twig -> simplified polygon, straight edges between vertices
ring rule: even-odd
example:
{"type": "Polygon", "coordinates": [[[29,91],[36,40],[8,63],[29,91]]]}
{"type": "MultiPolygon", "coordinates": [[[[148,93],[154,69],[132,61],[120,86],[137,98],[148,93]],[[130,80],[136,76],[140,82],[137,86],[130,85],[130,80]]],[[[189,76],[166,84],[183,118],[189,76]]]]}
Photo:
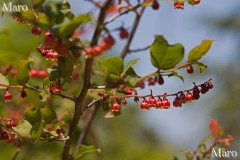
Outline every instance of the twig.
{"type": "MultiPolygon", "coordinates": [[[[84,76],[83,86],[81,91],[79,95],[76,100],[75,105],[75,109],[74,114],[70,127],[68,134],[68,135],[70,138],[70,139],[66,141],[64,147],[62,155],[62,160],[66,160],[68,159],[71,142],[75,132],[77,128],[78,123],[81,117],[82,105],[90,85],[91,69],[92,71],[93,58],[89,58],[91,57],[87,58],[85,65],[84,76]]],[[[106,0],[106,1],[102,7],[98,18],[98,23],[91,42],[91,46],[93,46],[97,45],[99,37],[100,37],[103,26],[104,21],[107,10],[110,5],[112,1],[113,0],[106,0]]]]}
{"type": "Polygon", "coordinates": [[[128,54],[129,53],[131,53],[138,52],[147,50],[152,46],[150,45],[146,46],[146,47],[133,50],[129,50],[128,54]]]}
{"type": "Polygon", "coordinates": [[[12,160],[16,160],[16,159],[20,152],[20,150],[17,150],[13,158],[12,159],[12,160]]]}
{"type": "Polygon", "coordinates": [[[140,10],[139,13],[137,13],[133,26],[128,39],[124,48],[120,56],[120,57],[125,58],[125,57],[129,52],[129,48],[130,46],[136,31],[141,18],[143,13],[145,9],[144,5],[140,10]]]}
{"type": "Polygon", "coordinates": [[[86,124],[84,129],[82,130],[78,140],[77,144],[75,148],[74,155],[76,155],[78,150],[78,147],[82,144],[88,133],[90,129],[90,127],[96,114],[99,107],[97,106],[100,104],[96,103],[94,106],[94,109],[93,110],[89,115],[87,119],[85,124],[86,124]]]}

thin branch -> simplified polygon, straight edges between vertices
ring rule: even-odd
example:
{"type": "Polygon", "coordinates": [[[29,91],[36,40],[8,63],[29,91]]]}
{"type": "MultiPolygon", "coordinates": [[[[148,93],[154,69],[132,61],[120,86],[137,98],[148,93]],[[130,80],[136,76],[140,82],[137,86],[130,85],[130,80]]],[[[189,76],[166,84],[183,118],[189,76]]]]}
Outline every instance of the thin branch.
{"type": "Polygon", "coordinates": [[[141,8],[141,4],[139,4],[134,7],[123,12],[116,15],[115,15],[105,22],[104,25],[106,25],[114,21],[120,17],[124,15],[130,13],[128,12],[134,11],[135,12],[140,6],[141,8]]]}
{"type": "Polygon", "coordinates": [[[20,150],[17,150],[13,158],[12,159],[12,160],[16,160],[16,159],[20,152],[20,150]]]}
{"type": "Polygon", "coordinates": [[[89,115],[87,119],[85,124],[86,124],[84,129],[82,130],[78,140],[77,144],[75,148],[74,155],[76,155],[79,147],[83,142],[89,132],[90,128],[91,125],[96,114],[99,107],[97,106],[100,104],[96,103],[94,106],[94,109],[93,110],[89,115]]]}
{"type": "Polygon", "coordinates": [[[129,48],[130,46],[136,31],[141,18],[143,13],[145,9],[144,5],[140,10],[139,13],[137,13],[133,26],[128,39],[124,48],[120,56],[120,57],[125,58],[125,57],[129,52],[129,48]]]}
{"type": "Polygon", "coordinates": [[[150,45],[146,46],[146,47],[133,50],[129,50],[128,54],[129,53],[131,53],[138,52],[147,50],[152,46],[150,45]]]}
{"type": "MultiPolygon", "coordinates": [[[[86,95],[90,85],[90,80],[92,68],[93,60],[94,59],[90,57],[88,58],[87,59],[85,64],[84,77],[83,86],[81,91],[79,95],[76,100],[75,105],[75,109],[74,114],[70,127],[68,134],[68,135],[70,138],[70,139],[66,141],[64,147],[62,155],[62,160],[64,160],[68,159],[69,153],[70,148],[72,139],[77,128],[78,123],[81,117],[82,106],[86,95]]],[[[103,29],[103,25],[107,10],[110,5],[112,1],[113,0],[106,0],[106,1],[102,7],[98,18],[98,23],[91,42],[91,46],[93,46],[97,45],[99,37],[100,37],[102,29],[103,29]]]]}
{"type": "MultiPolygon", "coordinates": [[[[131,95],[115,96],[109,96],[110,99],[119,99],[130,98],[134,97],[138,98],[142,98],[145,99],[147,97],[157,97],[155,98],[160,97],[164,97],[175,96],[183,92],[187,92],[187,93],[194,90],[194,88],[190,88],[192,89],[189,89],[178,92],[170,94],[166,94],[168,93],[157,95],[153,95],[152,93],[147,95],[139,96],[141,95],[131,95]]],[[[201,84],[199,85],[195,85],[195,83],[193,84],[197,87],[201,86],[201,84]]],[[[207,80],[209,81],[203,82],[205,83],[211,81],[212,79],[207,80]]]]}
{"type": "MultiPolygon", "coordinates": [[[[165,70],[161,72],[160,73],[170,73],[182,68],[183,68],[189,65],[189,62],[185,62],[185,63],[179,65],[171,69],[167,70],[165,70]]],[[[159,74],[159,71],[158,69],[157,71],[155,71],[149,74],[138,79],[140,82],[140,80],[144,80],[157,74],[159,74]]]]}

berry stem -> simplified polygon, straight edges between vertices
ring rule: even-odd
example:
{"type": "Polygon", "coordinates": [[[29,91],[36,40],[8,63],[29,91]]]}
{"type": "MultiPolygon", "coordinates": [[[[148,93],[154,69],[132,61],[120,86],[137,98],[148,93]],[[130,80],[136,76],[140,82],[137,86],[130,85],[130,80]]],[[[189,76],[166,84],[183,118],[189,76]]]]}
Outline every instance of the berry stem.
{"type": "MultiPolygon", "coordinates": [[[[185,62],[185,63],[179,65],[171,69],[160,72],[161,73],[170,73],[182,68],[183,68],[189,65],[189,62],[185,62]]],[[[140,82],[140,80],[144,80],[150,77],[154,77],[152,76],[159,74],[159,70],[155,71],[149,74],[138,79],[140,82]]]]}
{"type": "MultiPolygon", "coordinates": [[[[134,97],[138,98],[142,98],[145,99],[147,97],[166,97],[175,96],[182,92],[189,92],[193,90],[195,88],[190,88],[192,89],[185,90],[175,93],[170,94],[164,93],[166,94],[153,95],[151,91],[151,94],[141,96],[139,95],[132,95],[116,96],[109,96],[110,99],[119,99],[130,98],[134,97]]],[[[209,79],[209,80],[204,83],[211,81],[211,79],[209,79]]],[[[198,88],[201,84],[200,85],[196,85],[198,88]]]]}

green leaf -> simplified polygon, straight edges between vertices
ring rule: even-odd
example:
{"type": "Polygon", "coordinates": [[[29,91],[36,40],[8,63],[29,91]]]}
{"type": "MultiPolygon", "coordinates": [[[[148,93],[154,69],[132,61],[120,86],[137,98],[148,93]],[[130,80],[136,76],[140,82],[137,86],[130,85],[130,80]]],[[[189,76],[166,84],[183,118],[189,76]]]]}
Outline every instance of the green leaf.
{"type": "Polygon", "coordinates": [[[47,15],[52,25],[61,23],[61,21],[62,23],[64,19],[64,15],[61,11],[59,7],[56,2],[50,1],[49,1],[43,6],[45,6],[44,11],[45,9],[45,12],[47,15]]]}
{"type": "Polygon", "coordinates": [[[54,29],[54,33],[55,31],[60,37],[64,37],[71,36],[77,28],[81,25],[86,23],[90,21],[92,17],[90,14],[81,14],[75,17],[70,21],[61,25],[54,29]]]}
{"type": "Polygon", "coordinates": [[[30,8],[29,10],[25,11],[21,10],[20,15],[21,13],[22,18],[27,21],[32,22],[36,21],[36,17],[34,13],[30,8]]]}
{"type": "Polygon", "coordinates": [[[168,75],[168,77],[170,77],[174,76],[180,79],[184,82],[184,80],[183,76],[180,75],[176,72],[174,72],[168,75]]]}
{"type": "Polygon", "coordinates": [[[76,16],[70,11],[69,11],[65,13],[65,17],[66,17],[71,20],[76,16]]]}
{"type": "Polygon", "coordinates": [[[101,151],[94,146],[92,146],[80,145],[78,149],[78,152],[75,158],[76,160],[80,158],[84,155],[88,153],[96,152],[100,152],[101,151]]]}
{"type": "Polygon", "coordinates": [[[29,79],[29,73],[31,69],[30,64],[29,62],[25,60],[22,60],[18,62],[17,69],[17,75],[16,79],[17,77],[17,82],[19,85],[23,85],[27,83],[29,79]]]}
{"type": "Polygon", "coordinates": [[[139,59],[134,59],[129,61],[124,70],[123,73],[124,75],[131,67],[132,69],[132,66],[136,64],[140,59],[138,58],[139,59]]]}
{"type": "Polygon", "coordinates": [[[28,121],[24,120],[20,122],[19,123],[16,127],[12,127],[14,131],[18,133],[18,135],[19,133],[21,137],[26,137],[26,138],[30,137],[30,133],[32,126],[28,121]]]}
{"type": "Polygon", "coordinates": [[[49,93],[50,92],[45,90],[43,91],[39,94],[39,99],[42,101],[46,101],[44,102],[48,101],[51,96],[51,94],[49,93]]]}
{"type": "Polygon", "coordinates": [[[106,75],[106,76],[110,76],[111,74],[116,75],[120,75],[123,71],[123,61],[121,57],[117,56],[111,56],[113,57],[109,57],[99,62],[99,64],[102,69],[106,75]]]}
{"type": "Polygon", "coordinates": [[[62,78],[66,78],[72,76],[73,66],[73,61],[71,57],[70,56],[66,57],[60,56],[58,58],[58,66],[60,75],[62,78]]]}
{"type": "Polygon", "coordinates": [[[50,24],[49,20],[45,13],[38,13],[38,22],[45,25],[49,26],[50,24]]]}
{"type": "Polygon", "coordinates": [[[199,67],[200,73],[203,73],[207,68],[207,66],[200,62],[195,62],[194,64],[199,67]]]}
{"type": "Polygon", "coordinates": [[[151,47],[150,46],[151,59],[152,65],[159,69],[165,70],[173,68],[177,64],[183,59],[184,55],[184,48],[182,44],[169,45],[166,39],[161,35],[157,35],[151,47]]]}
{"type": "MultiPolygon", "coordinates": [[[[9,84],[9,82],[6,76],[4,76],[1,72],[0,75],[0,84],[2,84],[8,86],[9,84]]],[[[0,86],[0,89],[6,89],[6,87],[0,86]]]]}
{"type": "Polygon", "coordinates": [[[63,2],[58,4],[58,7],[60,10],[71,9],[71,6],[69,2],[67,1],[63,1],[63,2]]]}
{"type": "Polygon", "coordinates": [[[33,8],[37,8],[41,6],[45,1],[46,0],[33,0],[33,8]]]}
{"type": "Polygon", "coordinates": [[[60,78],[60,70],[59,72],[58,66],[52,66],[52,68],[48,68],[47,71],[49,74],[49,80],[52,81],[56,80],[60,78]]]}
{"type": "Polygon", "coordinates": [[[38,139],[39,140],[40,137],[43,131],[43,126],[42,122],[37,122],[39,123],[35,123],[32,127],[30,133],[31,137],[34,141],[35,143],[38,139]]]}
{"type": "Polygon", "coordinates": [[[188,62],[190,63],[195,62],[202,58],[202,56],[203,56],[207,53],[210,48],[212,44],[213,40],[203,40],[200,45],[197,46],[192,49],[189,53],[188,58],[188,62]]]}
{"type": "Polygon", "coordinates": [[[131,86],[134,87],[137,85],[138,81],[138,79],[136,77],[128,76],[123,80],[126,82],[131,86]]]}

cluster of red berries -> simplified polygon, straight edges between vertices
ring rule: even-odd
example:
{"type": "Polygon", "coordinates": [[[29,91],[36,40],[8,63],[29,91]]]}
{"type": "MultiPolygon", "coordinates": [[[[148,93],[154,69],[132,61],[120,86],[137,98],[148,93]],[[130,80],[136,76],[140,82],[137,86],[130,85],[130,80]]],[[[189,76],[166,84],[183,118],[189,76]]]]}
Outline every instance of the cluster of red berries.
{"type": "Polygon", "coordinates": [[[18,23],[25,24],[26,22],[26,21],[18,17],[17,17],[13,14],[11,14],[11,17],[17,21],[18,23]]]}
{"type": "Polygon", "coordinates": [[[60,82],[57,82],[55,85],[51,84],[49,86],[48,91],[52,94],[59,94],[63,91],[62,84],[61,86],[60,82]]]}
{"type": "MultiPolygon", "coordinates": [[[[177,9],[184,9],[184,1],[180,0],[176,0],[175,2],[174,0],[174,8],[177,9]]],[[[200,3],[201,0],[188,0],[188,3],[192,5],[196,5],[200,3]]]]}
{"type": "Polygon", "coordinates": [[[13,131],[12,127],[15,127],[17,122],[17,120],[12,118],[0,118],[0,140],[8,143],[14,142],[12,143],[18,148],[22,148],[22,147],[24,143],[22,139],[17,137],[19,136],[13,131]]]}
{"type": "MultiPolygon", "coordinates": [[[[206,82],[200,85],[196,86],[194,82],[194,86],[192,89],[183,91],[173,94],[155,95],[157,96],[150,95],[142,96],[138,96],[135,92],[135,95],[132,95],[132,89],[128,89],[125,93],[126,95],[121,102],[123,105],[127,104],[126,100],[124,99],[127,98],[134,97],[134,101],[137,102],[139,101],[139,98],[143,98],[143,100],[140,104],[140,108],[144,110],[148,110],[151,108],[162,109],[166,109],[170,108],[171,104],[169,100],[168,101],[167,96],[176,96],[172,104],[175,107],[182,107],[182,104],[189,103],[193,101],[194,100],[198,100],[200,97],[200,93],[204,94],[214,87],[213,86],[211,79],[206,82]],[[146,97],[150,97],[149,96],[151,97],[147,100],[146,101],[146,97]],[[186,94],[184,93],[185,91],[186,93],[186,94]]],[[[120,112],[121,108],[121,106],[119,102],[115,99],[115,103],[112,106],[112,111],[115,112],[120,112]]]]}
{"type": "Polygon", "coordinates": [[[33,27],[32,30],[31,30],[33,35],[41,35],[42,31],[43,30],[39,27],[33,27]]]}
{"type": "Polygon", "coordinates": [[[103,52],[110,49],[115,43],[115,39],[110,35],[108,37],[104,38],[102,42],[97,46],[91,47],[86,48],[85,50],[85,54],[88,56],[95,56],[103,54],[101,53],[103,52]]]}
{"type": "MultiPolygon", "coordinates": [[[[162,75],[160,73],[159,76],[153,77],[151,77],[147,79],[147,83],[149,86],[153,86],[157,84],[156,83],[160,85],[163,85],[164,83],[164,79],[162,75]]],[[[141,88],[142,89],[146,88],[145,87],[145,82],[142,80],[138,81],[138,82],[137,86],[141,88]]]]}
{"type": "Polygon", "coordinates": [[[45,78],[47,75],[47,71],[43,70],[31,69],[30,73],[29,71],[29,76],[32,78],[45,78]]]}
{"type": "Polygon", "coordinates": [[[41,53],[42,56],[47,58],[48,59],[53,60],[57,60],[59,55],[63,55],[64,56],[68,55],[69,51],[68,47],[62,42],[57,40],[57,38],[49,31],[47,31],[44,35],[45,44],[44,45],[40,44],[37,48],[37,51],[41,53]]]}

